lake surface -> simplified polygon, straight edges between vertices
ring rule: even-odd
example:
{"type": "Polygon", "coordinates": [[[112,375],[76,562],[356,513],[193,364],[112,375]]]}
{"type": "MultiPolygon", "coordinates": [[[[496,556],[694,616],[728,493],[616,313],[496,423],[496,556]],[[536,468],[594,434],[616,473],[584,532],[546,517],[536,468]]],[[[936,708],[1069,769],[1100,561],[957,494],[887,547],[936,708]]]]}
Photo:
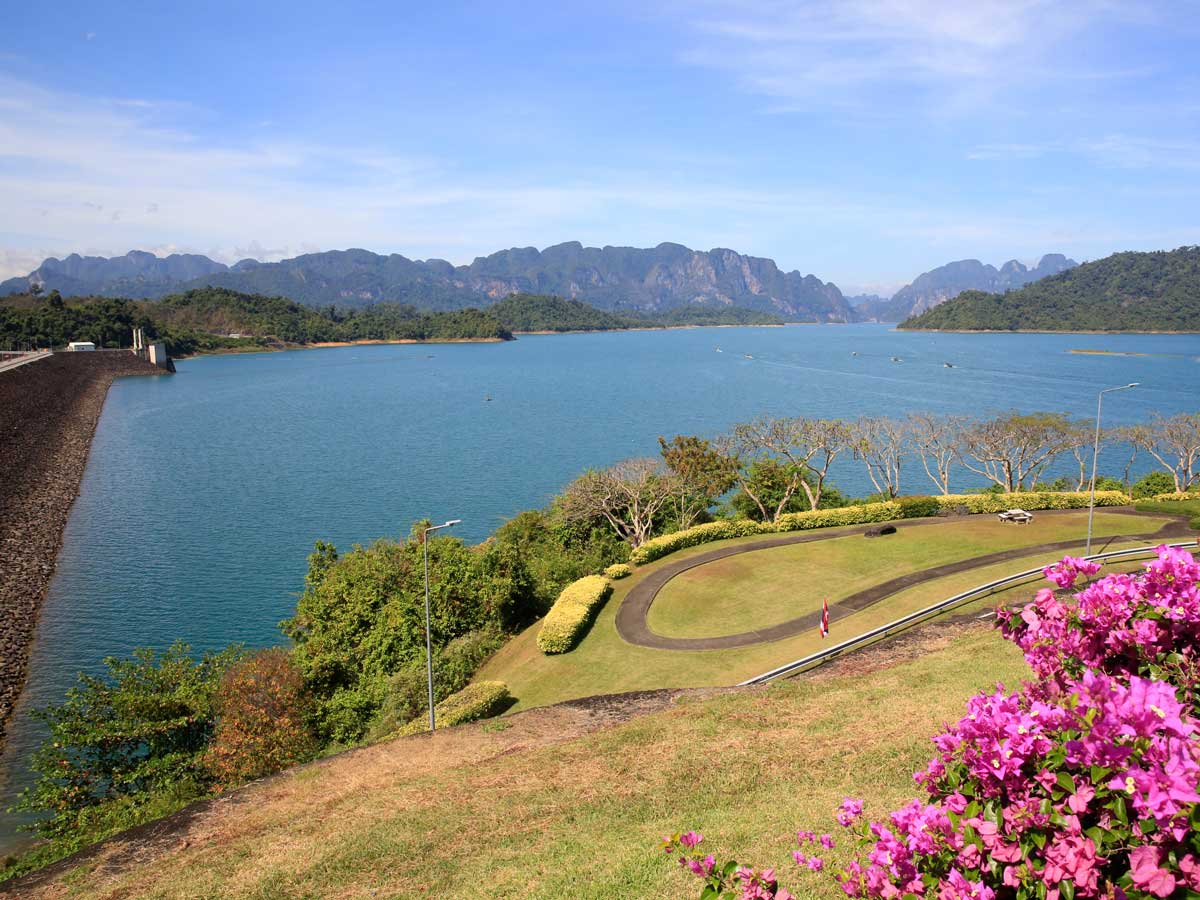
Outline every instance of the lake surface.
{"type": "MultiPolygon", "coordinates": [[[[38,738],[27,709],[59,698],[80,669],[96,671],[101,658],[182,638],[201,650],[239,641],[261,646],[281,642],[276,624],[292,613],[314,540],[331,540],[341,548],[383,537],[403,538],[416,518],[464,520],[454,533],[471,542],[482,540],[514,512],[542,505],[581,470],[631,456],[655,454],[658,435],[717,434],[761,414],[847,417],[929,411],[986,415],[1016,408],[1094,416],[1097,389],[1137,381],[1142,387],[1105,398],[1105,425],[1200,409],[1200,335],[971,335],[899,333],[878,325],[705,329],[529,337],[501,344],[363,346],[184,360],[173,377],[120,379],[110,391],[39,626],[26,693],[12,725],[0,779],[0,809],[25,780],[21,764],[38,738]],[[1071,349],[1089,349],[1141,355],[1075,355],[1071,349]]],[[[860,465],[844,458],[834,471],[834,483],[850,495],[872,491],[860,465]]],[[[907,468],[906,492],[932,491],[918,463],[907,468]]],[[[1117,451],[1102,459],[1101,470],[1119,476],[1127,457],[1117,451]]],[[[13,818],[0,818],[0,852],[12,842],[13,818]]]]}

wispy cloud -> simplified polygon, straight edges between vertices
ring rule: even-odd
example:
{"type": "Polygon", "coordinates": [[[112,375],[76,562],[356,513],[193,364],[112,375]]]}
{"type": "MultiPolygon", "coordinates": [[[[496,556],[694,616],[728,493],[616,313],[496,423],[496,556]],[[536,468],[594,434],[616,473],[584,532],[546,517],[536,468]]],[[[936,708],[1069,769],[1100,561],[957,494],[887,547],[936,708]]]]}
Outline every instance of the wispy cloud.
{"type": "Polygon", "coordinates": [[[1014,88],[1036,86],[1044,92],[1050,84],[1134,77],[1147,71],[1112,62],[1101,64],[1067,51],[1071,43],[1099,22],[1134,21],[1144,24],[1154,11],[1144,4],[1094,3],[1083,0],[822,0],[801,4],[783,2],[753,3],[734,0],[714,0],[694,8],[687,19],[694,39],[683,55],[688,62],[730,72],[746,90],[771,98],[768,111],[807,111],[832,108],[866,111],[878,116],[922,114],[939,116],[972,110],[1014,88]]]}

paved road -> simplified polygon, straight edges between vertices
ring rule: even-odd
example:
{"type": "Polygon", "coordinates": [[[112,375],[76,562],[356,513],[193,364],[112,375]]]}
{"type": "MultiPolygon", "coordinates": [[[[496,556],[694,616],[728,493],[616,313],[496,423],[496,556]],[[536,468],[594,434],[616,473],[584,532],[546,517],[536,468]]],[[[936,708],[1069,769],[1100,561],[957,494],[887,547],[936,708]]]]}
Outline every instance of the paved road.
{"type": "MultiPolygon", "coordinates": [[[[657,649],[690,651],[737,648],[784,639],[817,628],[822,611],[818,610],[772,626],[730,635],[699,638],[669,637],[655,633],[648,627],[647,616],[657,594],[675,576],[694,567],[743,553],[788,545],[813,542],[864,533],[870,526],[851,527],[785,535],[744,544],[725,547],[677,561],[658,569],[634,587],[625,598],[617,613],[616,626],[621,638],[631,644],[657,649]]],[[[1078,548],[1081,540],[1075,539],[1012,549],[954,562],[898,577],[858,592],[829,606],[831,623],[867,608],[898,592],[926,581],[1008,560],[1078,548]]],[[[1106,537],[1102,541],[1123,540],[1167,541],[1172,538],[1193,536],[1185,517],[1181,516],[1154,532],[1106,537]]],[[[947,522],[946,518],[904,520],[897,528],[908,528],[947,522]]],[[[1105,512],[1119,511],[1135,516],[1162,518],[1162,513],[1138,513],[1129,507],[1106,507],[1105,512]]],[[[1079,510],[1039,511],[1038,517],[1072,514],[1079,510]]]]}

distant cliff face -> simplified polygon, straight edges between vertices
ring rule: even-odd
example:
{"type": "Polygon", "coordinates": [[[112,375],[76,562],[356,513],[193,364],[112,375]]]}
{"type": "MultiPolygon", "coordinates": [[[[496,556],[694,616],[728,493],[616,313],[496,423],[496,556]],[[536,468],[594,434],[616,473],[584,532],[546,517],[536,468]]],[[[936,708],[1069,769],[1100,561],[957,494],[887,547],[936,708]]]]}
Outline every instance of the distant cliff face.
{"type": "Polygon", "coordinates": [[[211,285],[245,292],[284,296],[307,304],[357,306],[392,299],[427,309],[452,309],[499,300],[515,292],[554,294],[579,299],[604,309],[659,311],[692,304],[737,306],[770,311],[792,320],[845,322],[854,317],[837,287],[811,275],[781,271],[772,260],[742,255],[732,250],[695,251],[681,245],[665,243],[654,248],[588,247],[571,241],[540,251],[533,247],[505,250],[457,267],[443,260],[415,261],[396,254],[385,256],[358,249],[309,254],[275,263],[244,260],[229,268],[204,257],[174,256],[163,259],[137,252],[113,259],[70,257],[65,261],[48,260],[28,277],[0,283],[0,294],[26,290],[31,281],[67,294],[91,293],[111,296],[156,297],[180,290],[211,285]]]}
{"type": "Polygon", "coordinates": [[[972,259],[952,262],[918,276],[912,283],[899,290],[890,300],[880,303],[864,303],[856,308],[858,318],[889,322],[898,322],[936,306],[967,290],[977,290],[993,293],[1000,293],[1018,288],[1076,266],[1076,262],[1060,254],[1046,254],[1032,269],[1014,259],[1004,263],[999,269],[972,259]]]}

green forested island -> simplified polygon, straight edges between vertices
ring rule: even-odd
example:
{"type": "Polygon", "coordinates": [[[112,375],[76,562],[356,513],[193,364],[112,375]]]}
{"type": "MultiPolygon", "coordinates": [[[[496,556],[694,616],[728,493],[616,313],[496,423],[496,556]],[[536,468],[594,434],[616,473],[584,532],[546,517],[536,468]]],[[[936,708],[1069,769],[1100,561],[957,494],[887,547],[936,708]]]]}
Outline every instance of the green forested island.
{"type": "Polygon", "coordinates": [[[926,330],[999,331],[1120,331],[1171,332],[1200,331],[1200,246],[1185,246],[1172,251],[1124,252],[1078,266],[1019,289],[1000,294],[968,291],[900,324],[901,329],[926,330]]]}
{"type": "Polygon", "coordinates": [[[429,313],[398,303],[378,303],[361,309],[313,308],[279,297],[246,294],[222,288],[200,288],[154,300],[132,300],[90,296],[65,298],[53,291],[46,295],[19,294],[0,299],[0,349],[62,346],[73,340],[91,340],[101,347],[130,346],[133,328],[142,327],[149,338],[165,340],[172,356],[343,341],[413,341],[512,340],[514,332],[594,331],[683,325],[782,324],[782,320],[770,314],[733,307],[696,307],[671,310],[658,318],[639,315],[622,316],[599,310],[583,302],[545,295],[515,294],[489,307],[429,313]]]}

